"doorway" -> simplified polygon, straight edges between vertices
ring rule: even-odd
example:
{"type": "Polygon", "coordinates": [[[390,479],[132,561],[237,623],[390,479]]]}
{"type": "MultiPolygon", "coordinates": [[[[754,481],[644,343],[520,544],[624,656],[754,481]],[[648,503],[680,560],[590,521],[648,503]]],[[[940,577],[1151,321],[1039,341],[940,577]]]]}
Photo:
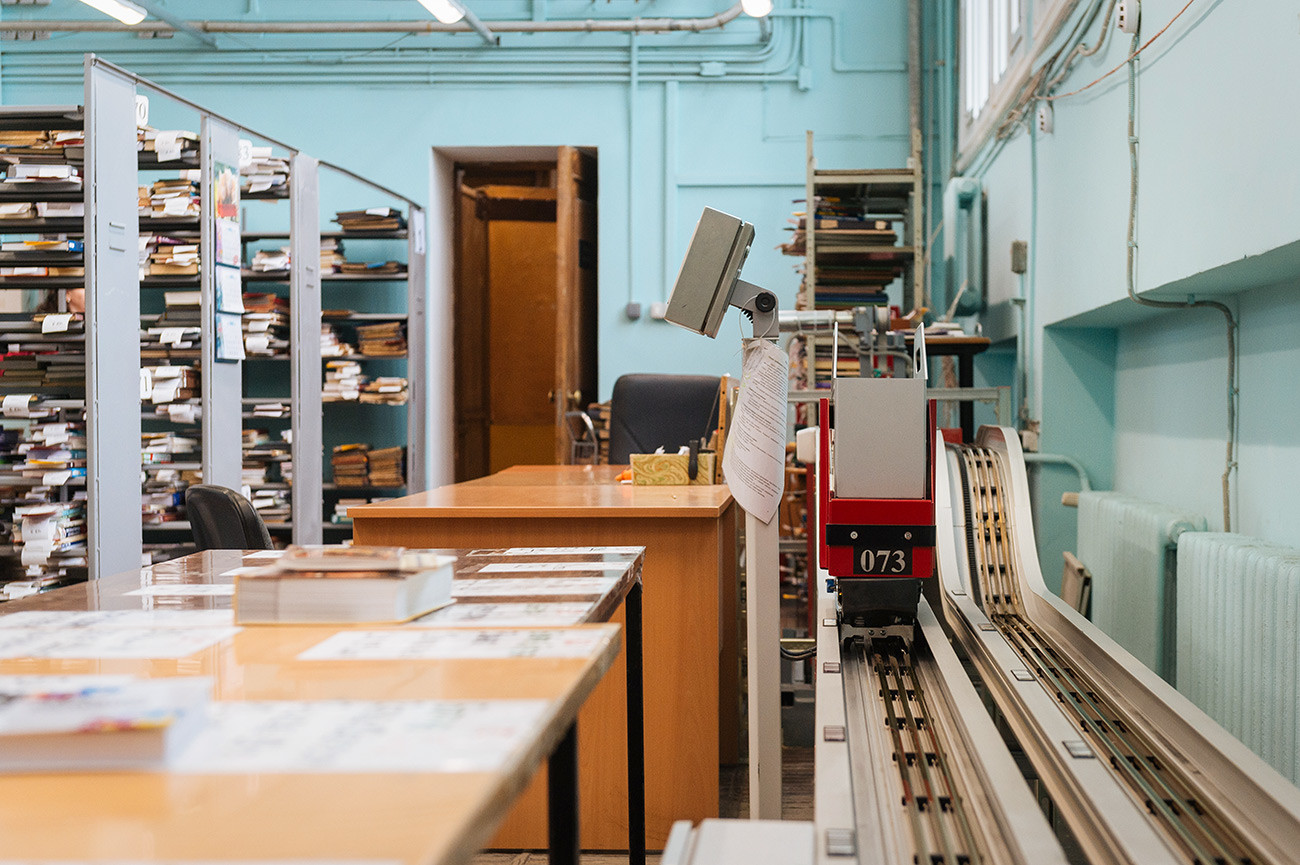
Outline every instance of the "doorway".
{"type": "Polygon", "coordinates": [[[454,473],[458,483],[520,464],[569,463],[571,448],[565,412],[584,410],[596,395],[596,158],[594,150],[558,146],[539,154],[533,147],[526,158],[506,159],[491,151],[460,151],[454,165],[453,334],[454,356],[454,473]]]}

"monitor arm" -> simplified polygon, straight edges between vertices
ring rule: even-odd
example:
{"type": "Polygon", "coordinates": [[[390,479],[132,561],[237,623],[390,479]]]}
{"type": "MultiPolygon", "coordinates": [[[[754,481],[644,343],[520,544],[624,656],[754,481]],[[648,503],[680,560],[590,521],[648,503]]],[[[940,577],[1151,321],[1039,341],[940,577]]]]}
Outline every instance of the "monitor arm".
{"type": "Polygon", "coordinates": [[[774,293],[738,278],[731,293],[730,304],[740,309],[753,323],[753,338],[775,338],[779,331],[777,298],[774,293]]]}

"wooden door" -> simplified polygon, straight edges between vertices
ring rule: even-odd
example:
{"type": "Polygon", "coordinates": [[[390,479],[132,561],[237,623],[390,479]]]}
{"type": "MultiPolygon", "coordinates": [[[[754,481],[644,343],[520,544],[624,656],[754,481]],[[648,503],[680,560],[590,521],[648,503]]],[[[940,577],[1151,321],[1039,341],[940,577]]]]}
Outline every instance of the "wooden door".
{"type": "Polygon", "coordinates": [[[565,146],[558,148],[556,174],[556,217],[557,247],[556,270],[556,332],[559,336],[556,346],[553,399],[554,425],[554,461],[559,464],[570,462],[570,443],[563,414],[571,410],[584,410],[596,397],[596,312],[597,308],[596,233],[596,159],[574,148],[565,146]]]}

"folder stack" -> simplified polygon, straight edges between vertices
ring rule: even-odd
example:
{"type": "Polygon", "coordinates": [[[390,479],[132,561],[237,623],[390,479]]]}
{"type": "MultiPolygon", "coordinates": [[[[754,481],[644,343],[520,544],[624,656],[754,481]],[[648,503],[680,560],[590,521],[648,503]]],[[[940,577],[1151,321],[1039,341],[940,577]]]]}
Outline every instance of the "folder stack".
{"type": "Polygon", "coordinates": [[[333,360],[326,363],[325,378],[322,393],[322,402],[353,401],[359,400],[360,388],[364,381],[359,364],[355,361],[333,360]]]}
{"type": "Polygon", "coordinates": [[[405,485],[405,448],[398,446],[369,451],[369,482],[371,486],[387,488],[401,487],[405,485]]]}
{"type": "Polygon", "coordinates": [[[368,457],[370,446],[364,443],[350,443],[333,447],[331,462],[335,485],[342,487],[351,487],[366,486],[368,482],[368,457]]]}
{"type": "Polygon", "coordinates": [[[406,378],[394,376],[380,376],[364,384],[361,388],[359,399],[360,403],[371,404],[404,405],[408,400],[408,383],[406,378]]]}
{"type": "Polygon", "coordinates": [[[339,211],[333,221],[339,224],[344,232],[396,231],[406,228],[405,218],[400,211],[389,207],[378,207],[361,210],[339,211]]]}
{"type": "Polygon", "coordinates": [[[402,357],[406,355],[407,345],[404,325],[400,322],[386,322],[377,324],[357,326],[360,354],[367,357],[402,357]]]}

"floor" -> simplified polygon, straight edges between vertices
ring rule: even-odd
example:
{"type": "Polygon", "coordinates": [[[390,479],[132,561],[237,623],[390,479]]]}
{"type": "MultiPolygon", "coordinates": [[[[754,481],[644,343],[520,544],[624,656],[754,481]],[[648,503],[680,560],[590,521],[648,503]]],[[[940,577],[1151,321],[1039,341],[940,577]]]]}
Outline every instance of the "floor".
{"type": "MultiPolygon", "coordinates": [[[[813,749],[786,747],[783,752],[782,817],[788,820],[811,820],[813,816],[813,749]]],[[[748,816],[748,773],[745,765],[723,767],[720,774],[721,790],[720,817],[744,818],[748,816]]],[[[473,861],[473,865],[547,865],[548,858],[545,852],[521,851],[493,851],[480,854],[473,861]]],[[[627,865],[628,859],[626,853],[583,853],[581,865],[627,865]]],[[[659,865],[660,857],[654,853],[647,857],[648,865],[659,865]]]]}

